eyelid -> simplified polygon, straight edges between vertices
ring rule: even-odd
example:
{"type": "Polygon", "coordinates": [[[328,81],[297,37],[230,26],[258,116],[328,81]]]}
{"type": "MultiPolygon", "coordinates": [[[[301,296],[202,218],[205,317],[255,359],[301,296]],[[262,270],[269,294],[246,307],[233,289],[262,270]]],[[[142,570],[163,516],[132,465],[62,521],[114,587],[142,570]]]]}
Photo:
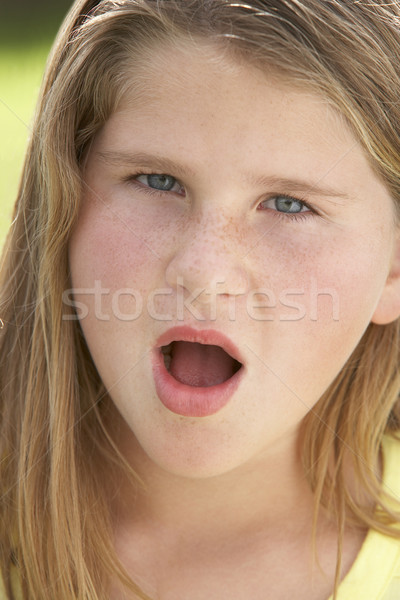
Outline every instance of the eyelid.
{"type": "Polygon", "coordinates": [[[169,173],[158,171],[160,170],[154,169],[143,168],[134,173],[130,173],[126,178],[125,176],[124,181],[131,184],[135,184],[140,185],[142,189],[148,193],[157,193],[161,194],[172,193],[182,194],[180,192],[169,190],[164,190],[153,188],[137,180],[141,176],[146,176],[157,175],[161,176],[170,177],[175,180],[175,182],[182,190],[185,194],[185,188],[179,179],[169,173]]]}
{"type": "MultiPolygon", "coordinates": [[[[178,178],[171,174],[161,170],[144,167],[125,177],[124,181],[131,184],[140,186],[145,193],[152,194],[157,194],[161,195],[170,193],[174,193],[182,196],[186,195],[186,191],[185,187],[178,178]],[[164,190],[159,190],[146,185],[138,181],[138,177],[143,176],[149,176],[151,175],[161,175],[173,178],[180,187],[182,191],[164,190]]],[[[285,212],[274,209],[271,209],[280,216],[285,218],[285,217],[293,220],[301,217],[306,218],[307,216],[322,216],[321,214],[315,207],[302,197],[293,195],[290,193],[279,192],[275,193],[271,193],[258,204],[257,209],[260,210],[260,205],[271,200],[278,197],[282,197],[299,203],[308,210],[297,212],[285,212]]]]}
{"type": "MultiPolygon", "coordinates": [[[[299,203],[311,213],[314,214],[319,214],[315,207],[302,197],[297,196],[293,196],[293,195],[289,193],[285,193],[279,192],[281,193],[271,193],[259,203],[258,207],[259,206],[264,203],[275,199],[276,198],[283,198],[287,199],[292,200],[299,203]]],[[[286,212],[275,210],[277,209],[271,209],[280,214],[285,215],[289,215],[287,216],[294,215],[304,214],[308,211],[301,211],[297,213],[296,212],[290,213],[291,212],[284,213],[286,212]]]]}

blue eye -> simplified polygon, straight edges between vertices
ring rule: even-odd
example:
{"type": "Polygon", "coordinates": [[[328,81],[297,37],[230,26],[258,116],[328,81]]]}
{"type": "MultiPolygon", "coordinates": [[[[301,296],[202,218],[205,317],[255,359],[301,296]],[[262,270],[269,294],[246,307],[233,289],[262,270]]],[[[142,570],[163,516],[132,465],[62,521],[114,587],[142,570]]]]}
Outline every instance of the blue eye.
{"type": "Polygon", "coordinates": [[[303,202],[290,196],[282,195],[277,195],[264,201],[258,206],[261,208],[268,208],[286,214],[296,214],[304,212],[311,212],[309,207],[303,202]]]}
{"type": "Polygon", "coordinates": [[[168,175],[164,174],[142,174],[135,178],[138,182],[150,188],[158,191],[167,192],[169,191],[178,192],[178,193],[182,191],[182,187],[173,176],[168,175]]]}

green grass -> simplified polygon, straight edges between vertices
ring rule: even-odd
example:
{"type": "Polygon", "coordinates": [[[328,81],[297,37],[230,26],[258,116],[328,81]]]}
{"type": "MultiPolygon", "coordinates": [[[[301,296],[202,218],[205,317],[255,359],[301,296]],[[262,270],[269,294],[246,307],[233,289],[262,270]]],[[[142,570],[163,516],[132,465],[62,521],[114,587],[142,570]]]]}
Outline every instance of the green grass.
{"type": "Polygon", "coordinates": [[[11,221],[12,211],[17,191],[25,150],[30,134],[30,129],[36,101],[48,50],[50,44],[41,44],[26,51],[26,49],[0,48],[0,129],[2,142],[0,146],[0,246],[2,245],[11,221]]]}
{"type": "Polygon", "coordinates": [[[34,2],[27,0],[20,0],[16,3],[8,3],[0,7],[0,180],[0,250],[10,224],[21,172],[25,151],[30,134],[33,115],[47,57],[57,30],[72,0],[38,0],[34,2]]]}

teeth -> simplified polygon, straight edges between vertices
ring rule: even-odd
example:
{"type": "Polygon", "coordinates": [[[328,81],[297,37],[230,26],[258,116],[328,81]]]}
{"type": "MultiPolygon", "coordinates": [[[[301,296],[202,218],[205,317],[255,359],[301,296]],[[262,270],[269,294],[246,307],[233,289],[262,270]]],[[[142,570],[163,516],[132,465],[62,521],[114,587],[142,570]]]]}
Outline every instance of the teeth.
{"type": "Polygon", "coordinates": [[[171,351],[172,347],[170,343],[168,346],[163,346],[161,349],[163,356],[166,369],[170,372],[170,367],[172,359],[171,355],[171,351]]]}
{"type": "Polygon", "coordinates": [[[170,371],[171,362],[172,360],[171,355],[165,354],[164,355],[164,363],[166,368],[169,373],[170,371]]]}

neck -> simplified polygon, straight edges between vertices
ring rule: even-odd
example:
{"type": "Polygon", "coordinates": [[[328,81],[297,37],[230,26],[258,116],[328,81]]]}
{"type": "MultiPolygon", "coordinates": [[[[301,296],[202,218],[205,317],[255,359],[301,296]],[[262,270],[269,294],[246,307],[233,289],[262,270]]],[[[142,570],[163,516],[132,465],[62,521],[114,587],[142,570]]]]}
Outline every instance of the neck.
{"type": "Polygon", "coordinates": [[[133,490],[132,485],[118,483],[118,495],[113,510],[120,523],[133,525],[138,523],[173,532],[178,536],[214,536],[232,535],[258,529],[262,523],[263,530],[274,530],[296,526],[303,527],[311,523],[313,507],[313,496],[304,475],[299,456],[297,436],[286,436],[249,462],[221,475],[201,478],[183,477],[166,471],[152,461],[144,452],[129,429],[123,424],[124,433],[118,432],[118,445],[131,466],[143,481],[145,486],[133,490]]]}

